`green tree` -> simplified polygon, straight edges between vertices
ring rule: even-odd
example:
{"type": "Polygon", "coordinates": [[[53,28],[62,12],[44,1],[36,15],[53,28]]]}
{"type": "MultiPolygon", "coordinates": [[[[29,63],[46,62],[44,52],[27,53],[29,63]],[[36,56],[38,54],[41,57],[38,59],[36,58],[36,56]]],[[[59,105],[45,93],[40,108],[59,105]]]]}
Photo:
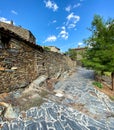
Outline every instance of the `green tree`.
{"type": "Polygon", "coordinates": [[[44,50],[49,51],[51,50],[49,47],[45,46],[44,45],[44,50]]]}
{"type": "Polygon", "coordinates": [[[68,51],[64,53],[67,55],[73,60],[76,60],[77,58],[77,51],[76,53],[75,49],[68,49],[68,51]]]}
{"type": "Polygon", "coordinates": [[[112,73],[112,90],[114,90],[114,21],[113,19],[109,19],[106,21],[100,16],[99,15],[95,15],[90,28],[88,29],[90,30],[92,34],[88,39],[84,40],[87,46],[87,50],[85,54],[85,56],[82,62],[86,67],[90,67],[95,70],[100,71],[101,71],[102,74],[104,71],[108,71],[112,73]]]}

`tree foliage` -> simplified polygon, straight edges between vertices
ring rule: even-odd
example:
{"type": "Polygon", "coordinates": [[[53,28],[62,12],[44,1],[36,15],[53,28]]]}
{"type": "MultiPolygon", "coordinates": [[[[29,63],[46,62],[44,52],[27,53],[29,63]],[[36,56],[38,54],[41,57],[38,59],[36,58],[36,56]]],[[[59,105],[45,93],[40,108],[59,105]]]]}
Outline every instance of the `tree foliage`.
{"type": "Polygon", "coordinates": [[[48,51],[52,51],[51,50],[49,47],[45,46],[44,45],[44,50],[48,51]]]}
{"type": "Polygon", "coordinates": [[[76,60],[77,58],[77,54],[76,50],[72,49],[68,49],[68,51],[64,53],[67,55],[73,60],[76,60]]]}
{"type": "Polygon", "coordinates": [[[100,16],[99,15],[95,15],[93,20],[89,29],[91,31],[91,35],[88,39],[84,40],[87,46],[87,50],[85,54],[85,59],[84,57],[83,62],[85,66],[93,68],[94,70],[98,70],[102,72],[104,71],[108,71],[114,73],[114,19],[109,19],[106,21],[100,16]]]}
{"type": "Polygon", "coordinates": [[[105,22],[99,15],[95,15],[93,21],[92,20],[92,25],[89,29],[92,33],[92,34],[89,38],[84,41],[86,43],[87,47],[87,49],[85,57],[83,61],[83,63],[87,66],[91,67],[96,70],[109,71],[111,72],[114,71],[114,20],[109,19],[109,20],[105,22]]]}

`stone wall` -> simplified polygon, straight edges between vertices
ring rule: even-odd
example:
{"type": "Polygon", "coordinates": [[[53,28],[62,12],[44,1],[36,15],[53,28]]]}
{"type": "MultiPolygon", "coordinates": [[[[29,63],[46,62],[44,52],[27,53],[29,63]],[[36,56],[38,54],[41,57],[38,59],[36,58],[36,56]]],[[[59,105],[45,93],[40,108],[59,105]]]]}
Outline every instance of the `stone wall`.
{"type": "Polygon", "coordinates": [[[30,47],[24,43],[20,41],[20,42],[15,40],[11,40],[10,43],[12,47],[12,48],[0,50],[0,93],[4,92],[5,91],[7,92],[20,87],[24,87],[26,86],[33,80],[37,77],[37,70],[35,66],[36,62],[35,57],[34,58],[35,53],[34,49],[30,47]]]}
{"type": "Polygon", "coordinates": [[[50,78],[55,77],[56,79],[56,77],[61,75],[62,73],[71,69],[76,65],[75,62],[70,59],[70,58],[63,55],[59,53],[48,51],[43,51],[43,52],[39,54],[39,52],[35,52],[37,53],[37,58],[38,62],[37,60],[38,68],[38,76],[41,75],[46,75],[50,78]]]}
{"type": "Polygon", "coordinates": [[[11,38],[10,42],[10,46],[11,48],[4,49],[0,49],[0,93],[4,92],[8,92],[13,90],[18,89],[22,87],[26,87],[29,84],[39,76],[44,75],[48,76],[48,78],[56,78],[60,76],[63,72],[68,71],[75,66],[75,64],[70,58],[65,56],[58,53],[45,51],[40,47],[40,48],[36,48],[31,46],[23,41],[12,38],[11,38]]]}
{"type": "Polygon", "coordinates": [[[3,27],[4,29],[9,30],[15,33],[21,37],[27,40],[28,41],[35,43],[36,41],[36,39],[30,31],[21,27],[22,26],[14,26],[13,24],[9,24],[2,22],[0,22],[0,27],[3,27]]]}

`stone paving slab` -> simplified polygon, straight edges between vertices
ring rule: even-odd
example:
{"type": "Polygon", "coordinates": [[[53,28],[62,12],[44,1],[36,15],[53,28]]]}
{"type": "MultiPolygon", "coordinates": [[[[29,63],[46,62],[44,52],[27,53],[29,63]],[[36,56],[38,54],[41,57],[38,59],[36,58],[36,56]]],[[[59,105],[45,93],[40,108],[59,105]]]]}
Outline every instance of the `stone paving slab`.
{"type": "Polygon", "coordinates": [[[89,130],[111,130],[111,128],[114,129],[113,121],[114,121],[112,118],[111,122],[112,120],[112,125],[110,121],[110,120],[106,122],[104,120],[100,121],[95,120],[84,114],[80,112],[69,107],[68,107],[51,102],[49,102],[44,104],[38,109],[37,107],[32,108],[27,111],[26,110],[26,115],[24,119],[20,114],[20,119],[19,117],[17,121],[17,119],[13,121],[10,122],[12,123],[5,122],[1,130],[52,130],[89,130]]]}
{"type": "Polygon", "coordinates": [[[73,75],[66,79],[59,82],[55,85],[55,88],[56,92],[62,92],[60,93],[64,95],[63,96],[57,97],[55,93],[55,95],[49,95],[46,102],[39,107],[41,108],[35,107],[34,107],[30,109],[25,112],[21,112],[18,118],[9,122],[3,122],[1,130],[114,130],[114,102],[113,102],[104,94],[95,89],[92,84],[93,80],[93,71],[91,70],[87,70],[84,68],[78,68],[77,71],[73,75]]]}

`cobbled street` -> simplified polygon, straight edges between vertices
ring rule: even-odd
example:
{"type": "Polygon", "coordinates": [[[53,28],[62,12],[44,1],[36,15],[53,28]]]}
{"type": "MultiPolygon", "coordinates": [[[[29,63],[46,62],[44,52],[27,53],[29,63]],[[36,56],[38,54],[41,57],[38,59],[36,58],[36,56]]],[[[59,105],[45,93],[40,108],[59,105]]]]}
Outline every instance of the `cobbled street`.
{"type": "Polygon", "coordinates": [[[0,129],[3,130],[114,130],[114,102],[109,99],[109,97],[95,89],[93,85],[92,86],[93,78],[93,71],[91,70],[87,70],[84,68],[78,67],[75,73],[69,77],[64,80],[59,81],[54,87],[54,90],[55,94],[50,95],[46,102],[41,105],[40,108],[36,107],[34,107],[28,110],[24,113],[24,117],[22,112],[18,117],[19,118],[14,120],[9,123],[8,122],[4,123],[2,128],[0,129]]]}

